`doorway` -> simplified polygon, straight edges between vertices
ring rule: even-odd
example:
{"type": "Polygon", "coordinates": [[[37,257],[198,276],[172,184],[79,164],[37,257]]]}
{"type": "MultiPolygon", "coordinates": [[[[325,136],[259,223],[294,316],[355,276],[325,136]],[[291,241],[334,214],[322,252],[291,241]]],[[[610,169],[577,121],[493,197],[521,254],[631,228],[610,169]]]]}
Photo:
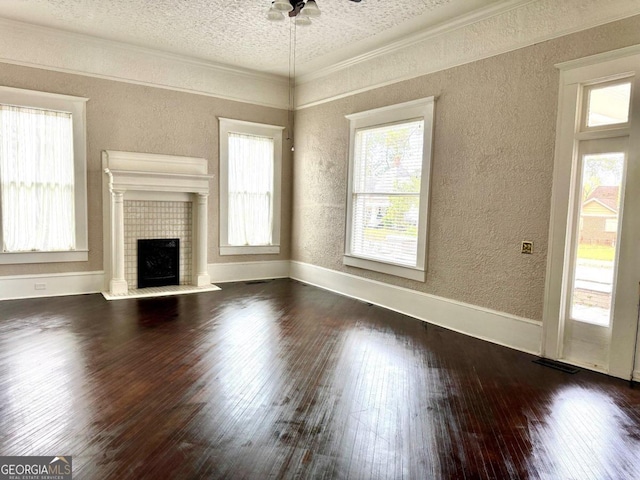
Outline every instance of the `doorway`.
{"type": "Polygon", "coordinates": [[[633,52],[627,49],[559,65],[561,76],[550,237],[544,319],[543,356],[624,378],[630,378],[634,370],[640,279],[640,221],[640,163],[638,143],[640,127],[640,86],[635,69],[640,69],[640,48],[633,52]]]}

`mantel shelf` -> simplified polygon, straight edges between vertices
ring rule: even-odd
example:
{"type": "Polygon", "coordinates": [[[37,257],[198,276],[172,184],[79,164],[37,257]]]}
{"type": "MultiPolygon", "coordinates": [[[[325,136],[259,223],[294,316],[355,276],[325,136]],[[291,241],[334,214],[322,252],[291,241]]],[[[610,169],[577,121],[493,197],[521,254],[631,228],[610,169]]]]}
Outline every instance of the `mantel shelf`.
{"type": "Polygon", "coordinates": [[[127,170],[116,170],[105,168],[104,173],[108,176],[110,189],[129,191],[134,190],[143,191],[174,192],[208,194],[209,190],[209,182],[215,176],[203,174],[168,173],[160,172],[150,172],[127,170]]]}
{"type": "Polygon", "coordinates": [[[116,177],[132,176],[134,177],[139,176],[147,178],[151,177],[164,178],[173,178],[196,179],[212,179],[216,177],[213,175],[172,173],[152,172],[138,171],[126,170],[115,170],[107,168],[103,171],[111,176],[116,177]]]}

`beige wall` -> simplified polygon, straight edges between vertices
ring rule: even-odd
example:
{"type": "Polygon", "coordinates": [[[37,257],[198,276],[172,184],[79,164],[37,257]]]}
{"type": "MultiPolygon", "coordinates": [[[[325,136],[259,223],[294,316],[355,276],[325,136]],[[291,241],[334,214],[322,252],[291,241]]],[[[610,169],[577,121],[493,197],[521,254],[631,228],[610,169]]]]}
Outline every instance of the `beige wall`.
{"type": "Polygon", "coordinates": [[[640,43],[640,16],[617,22],[484,60],[341,99],[297,112],[293,202],[292,259],[537,320],[542,318],[559,76],[555,63],[640,43]],[[344,115],[432,95],[437,96],[436,105],[427,280],[422,283],[343,266],[346,197],[347,191],[348,123],[344,115]],[[521,240],[534,241],[534,255],[520,254],[521,240]]]}
{"type": "Polygon", "coordinates": [[[101,150],[117,150],[203,157],[209,159],[209,173],[216,174],[216,180],[212,181],[209,200],[209,263],[219,263],[268,259],[288,259],[290,255],[291,161],[289,150],[285,146],[283,159],[282,246],[281,255],[219,257],[218,252],[219,239],[218,234],[218,116],[277,125],[287,125],[287,111],[204,96],[89,77],[5,64],[0,64],[0,85],[90,98],[87,104],[87,147],[89,238],[89,261],[59,264],[15,265],[0,265],[0,276],[21,274],[96,271],[103,270],[102,212],[101,199],[101,150]]]}

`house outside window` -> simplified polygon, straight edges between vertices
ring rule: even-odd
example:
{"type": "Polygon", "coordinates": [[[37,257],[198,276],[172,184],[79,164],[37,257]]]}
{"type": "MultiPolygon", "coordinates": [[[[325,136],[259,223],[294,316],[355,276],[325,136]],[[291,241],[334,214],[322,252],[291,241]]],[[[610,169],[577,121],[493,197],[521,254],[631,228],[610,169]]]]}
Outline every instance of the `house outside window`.
{"type": "Polygon", "coordinates": [[[253,254],[276,254],[280,252],[280,193],[282,161],[282,134],[284,127],[220,118],[220,255],[253,254]]]}
{"type": "Polygon", "coordinates": [[[589,189],[589,185],[586,185],[587,193],[581,209],[579,236],[581,245],[602,245],[611,246],[615,245],[618,229],[618,217],[620,205],[620,190],[618,186],[597,186],[589,189]]]}
{"type": "Polygon", "coordinates": [[[87,261],[86,153],[85,106],[87,99],[0,86],[0,207],[2,220],[0,224],[0,263],[7,264],[79,261],[87,261]]]}
{"type": "Polygon", "coordinates": [[[425,281],[428,207],[433,125],[434,97],[349,115],[350,127],[349,191],[347,214],[347,226],[344,264],[421,281],[425,281]]]}

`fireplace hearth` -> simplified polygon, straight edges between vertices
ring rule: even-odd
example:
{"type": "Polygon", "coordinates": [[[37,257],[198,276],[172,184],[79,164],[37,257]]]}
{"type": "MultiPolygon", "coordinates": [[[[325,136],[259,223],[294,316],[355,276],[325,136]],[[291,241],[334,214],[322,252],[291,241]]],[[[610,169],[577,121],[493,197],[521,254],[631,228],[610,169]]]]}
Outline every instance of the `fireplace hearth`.
{"type": "Polygon", "coordinates": [[[178,238],[170,239],[140,239],[137,241],[138,247],[138,288],[157,287],[179,284],[180,265],[179,264],[179,244],[180,242],[178,238]]]}

